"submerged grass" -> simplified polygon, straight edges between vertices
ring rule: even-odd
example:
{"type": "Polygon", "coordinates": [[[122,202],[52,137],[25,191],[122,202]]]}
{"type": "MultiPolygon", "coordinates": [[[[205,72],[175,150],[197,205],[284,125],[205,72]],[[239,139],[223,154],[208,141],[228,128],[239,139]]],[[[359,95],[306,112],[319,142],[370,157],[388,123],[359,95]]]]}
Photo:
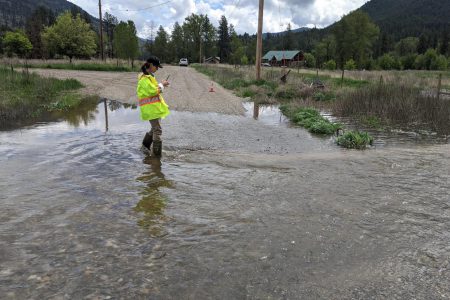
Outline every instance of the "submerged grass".
{"type": "Polygon", "coordinates": [[[309,107],[305,107],[296,109],[292,109],[289,105],[281,105],[280,109],[292,122],[307,129],[311,132],[317,134],[323,134],[327,135],[334,134],[337,130],[342,128],[342,125],[338,123],[334,123],[325,118],[321,116],[320,112],[314,108],[309,107]]]}
{"type": "Polygon", "coordinates": [[[0,68],[0,119],[2,127],[7,127],[13,123],[19,123],[24,120],[37,118],[46,113],[54,111],[67,111],[81,104],[84,97],[77,93],[75,91],[83,86],[79,81],[72,79],[61,80],[52,78],[44,78],[35,74],[12,72],[8,69],[0,68]]]}
{"type": "Polygon", "coordinates": [[[371,137],[368,133],[364,132],[354,131],[348,131],[350,132],[345,132],[342,136],[338,137],[337,142],[337,144],[343,147],[353,149],[366,149],[367,145],[372,145],[373,143],[373,137],[371,137]]]}
{"type": "MultiPolygon", "coordinates": [[[[411,130],[431,130],[444,135],[450,135],[450,100],[443,95],[439,101],[435,96],[436,92],[438,75],[442,73],[442,86],[449,82],[450,73],[446,72],[374,71],[346,71],[343,80],[341,72],[333,72],[306,70],[291,70],[286,84],[282,84],[280,80],[281,75],[286,73],[288,69],[278,68],[263,68],[262,75],[264,80],[255,83],[253,67],[234,68],[225,66],[215,66],[195,65],[197,70],[209,76],[226,88],[236,91],[239,96],[250,97],[256,104],[279,103],[293,108],[313,106],[322,109],[332,110],[334,115],[340,117],[348,117],[361,122],[367,126],[381,130],[386,130],[393,127],[411,130]]],[[[315,126],[313,130],[320,132],[325,130],[326,123],[321,126],[315,126]]]]}
{"type": "Polygon", "coordinates": [[[419,129],[429,129],[441,134],[450,134],[450,100],[442,98],[438,100],[432,93],[428,93],[413,85],[403,82],[391,82],[387,83],[372,84],[362,89],[358,89],[349,91],[340,99],[334,103],[333,110],[335,115],[346,117],[358,118],[368,125],[379,128],[385,125],[387,126],[402,127],[410,130],[419,129]]]}

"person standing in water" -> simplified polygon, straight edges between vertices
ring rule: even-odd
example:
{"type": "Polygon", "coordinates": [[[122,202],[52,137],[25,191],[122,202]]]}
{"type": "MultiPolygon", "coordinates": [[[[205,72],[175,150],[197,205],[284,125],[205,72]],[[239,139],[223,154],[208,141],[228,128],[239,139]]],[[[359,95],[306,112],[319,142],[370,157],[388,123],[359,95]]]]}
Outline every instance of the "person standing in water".
{"type": "Polygon", "coordinates": [[[139,75],[139,79],[137,87],[137,95],[139,100],[140,114],[141,119],[150,122],[151,126],[150,132],[147,132],[143,140],[143,146],[150,150],[151,145],[153,144],[153,154],[160,157],[162,152],[162,147],[161,134],[162,136],[161,120],[170,114],[169,108],[162,97],[163,89],[169,85],[169,81],[165,80],[160,83],[158,83],[154,75],[157,70],[162,67],[159,59],[155,56],[151,56],[141,68],[142,73],[139,75]]]}

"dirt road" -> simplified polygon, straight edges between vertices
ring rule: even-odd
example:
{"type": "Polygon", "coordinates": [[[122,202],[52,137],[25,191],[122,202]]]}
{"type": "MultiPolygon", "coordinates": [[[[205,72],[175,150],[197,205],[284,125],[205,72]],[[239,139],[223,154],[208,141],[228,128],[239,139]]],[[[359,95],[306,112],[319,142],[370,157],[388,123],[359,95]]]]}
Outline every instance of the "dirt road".
{"type": "MultiPolygon", "coordinates": [[[[187,68],[171,66],[164,66],[164,68],[159,70],[156,75],[160,81],[166,78],[170,75],[169,81],[172,85],[164,91],[164,97],[171,109],[180,111],[203,112],[213,112],[225,114],[243,114],[242,99],[234,95],[229,91],[214,83],[214,92],[209,92],[212,82],[204,75],[197,72],[191,68],[187,68]]],[[[74,78],[80,81],[85,87],[82,91],[87,94],[95,94],[101,97],[132,104],[137,102],[136,93],[135,92],[138,74],[129,72],[109,72],[87,71],[60,70],[40,69],[34,69],[33,72],[45,76],[63,79],[70,78],[74,78]]]]}

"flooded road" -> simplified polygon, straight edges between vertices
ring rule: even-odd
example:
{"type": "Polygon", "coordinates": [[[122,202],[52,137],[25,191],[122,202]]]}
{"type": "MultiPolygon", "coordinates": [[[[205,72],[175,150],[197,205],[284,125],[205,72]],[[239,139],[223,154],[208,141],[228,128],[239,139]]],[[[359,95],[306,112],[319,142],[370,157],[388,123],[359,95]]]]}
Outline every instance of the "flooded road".
{"type": "Polygon", "coordinates": [[[29,299],[450,299],[450,145],[446,142],[429,145],[409,139],[378,137],[382,142],[365,152],[344,150],[336,146],[333,139],[314,136],[299,128],[293,128],[272,109],[261,110],[258,118],[207,113],[173,112],[163,123],[163,157],[160,161],[149,156],[139,148],[148,124],[139,121],[138,110],[111,104],[108,112],[109,132],[105,131],[103,103],[80,121],[73,117],[61,122],[45,123],[19,130],[0,132],[0,298],[29,299]]]}

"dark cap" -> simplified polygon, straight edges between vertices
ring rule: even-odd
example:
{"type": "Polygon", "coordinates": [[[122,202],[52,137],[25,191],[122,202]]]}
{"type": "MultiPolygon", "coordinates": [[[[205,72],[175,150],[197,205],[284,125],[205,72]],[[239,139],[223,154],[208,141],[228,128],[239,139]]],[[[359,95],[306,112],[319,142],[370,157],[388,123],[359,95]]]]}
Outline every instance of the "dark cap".
{"type": "Polygon", "coordinates": [[[163,68],[158,57],[154,56],[150,56],[147,60],[147,63],[151,63],[154,66],[159,68],[163,68]]]}

